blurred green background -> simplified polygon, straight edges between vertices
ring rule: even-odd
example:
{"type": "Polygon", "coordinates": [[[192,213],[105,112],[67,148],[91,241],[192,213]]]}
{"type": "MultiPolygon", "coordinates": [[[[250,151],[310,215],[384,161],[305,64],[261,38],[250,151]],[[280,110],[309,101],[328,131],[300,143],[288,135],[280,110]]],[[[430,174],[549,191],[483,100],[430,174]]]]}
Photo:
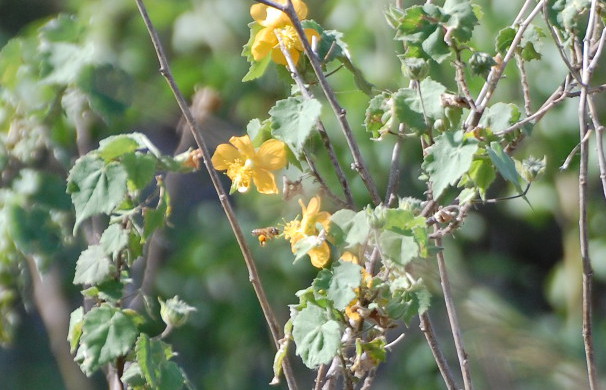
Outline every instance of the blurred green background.
{"type": "MultiPolygon", "coordinates": [[[[576,101],[572,98],[546,115],[515,155],[547,156],[547,172],[528,192],[531,208],[521,199],[476,207],[460,231],[444,244],[476,389],[577,389],[587,387],[581,331],[581,271],[578,240],[576,158],[565,172],[558,169],[578,141],[576,101]]],[[[250,390],[269,388],[273,355],[272,345],[239,251],[205,173],[170,178],[174,212],[171,225],[153,243],[153,290],[161,297],[179,296],[197,309],[189,323],[168,338],[193,384],[200,389],[250,390]]],[[[253,2],[212,0],[147,0],[147,6],[165,44],[176,79],[187,96],[210,87],[217,96],[202,124],[215,146],[235,134],[243,134],[250,118],[266,119],[269,107],[289,94],[289,81],[273,67],[263,78],[245,84],[240,81],[249,67],[240,51],[248,39],[249,7],[253,2]]],[[[61,13],[76,15],[86,27],[83,40],[93,46],[96,60],[122,70],[123,78],[106,80],[107,94],[124,105],[93,126],[91,146],[107,135],[137,130],[144,132],[167,154],[188,143],[177,130],[180,112],[158,70],[157,60],[133,0],[1,0],[0,5],[0,47],[16,35],[31,33],[33,24],[61,13]]],[[[16,327],[13,341],[0,349],[0,387],[8,389],[68,389],[60,370],[62,362],[52,352],[48,330],[31,291],[32,281],[25,261],[6,253],[2,254],[4,282],[17,294],[4,318],[16,327]]],[[[389,0],[308,0],[309,17],[343,33],[354,61],[377,88],[394,90],[406,85],[395,53],[402,52],[383,16],[389,0]]],[[[414,322],[379,371],[376,389],[438,389],[445,388],[423,336],[414,322]]],[[[281,322],[288,318],[288,304],[296,302],[294,292],[308,286],[316,271],[305,261],[292,265],[289,245],[274,241],[263,248],[253,245],[264,285],[281,322]]],[[[606,369],[604,346],[606,334],[604,283],[606,279],[606,212],[595,159],[592,153],[589,208],[591,253],[595,271],[595,344],[600,373],[606,369]]],[[[356,89],[351,75],[342,70],[329,78],[345,109],[378,185],[384,189],[392,144],[369,141],[362,124],[368,97],[356,89]]],[[[295,199],[285,203],[278,197],[261,197],[252,193],[233,196],[244,231],[291,219],[299,212],[295,199]]],[[[541,51],[544,59],[528,64],[535,109],[556,89],[566,73],[555,49],[547,40],[541,51]]],[[[493,54],[495,33],[512,22],[521,2],[480,1],[484,14],[473,36],[479,48],[493,54]]],[[[83,241],[74,240],[47,264],[56,283],[69,312],[79,305],[81,295],[71,283],[76,260],[83,241]]],[[[454,372],[458,366],[433,265],[429,265],[424,278],[430,281],[434,295],[430,314],[454,372]]],[[[401,196],[422,196],[423,184],[419,180],[421,156],[419,146],[411,142],[404,144],[401,196]]],[[[522,104],[517,73],[511,68],[493,100],[522,104]]],[[[68,168],[78,154],[73,131],[64,130],[58,161],[68,168]]],[[[324,109],[327,127],[348,167],[350,161],[333,119],[324,109]]],[[[313,377],[293,355],[302,388],[311,388],[313,377]]],[[[451,67],[435,69],[434,76],[455,91],[451,67]]],[[[362,183],[349,171],[358,205],[368,203],[362,183]]],[[[513,192],[504,182],[496,182],[489,197],[507,196],[513,192]]],[[[107,387],[101,374],[88,383],[91,389],[107,387]]],[[[471,76],[472,93],[477,94],[484,80],[471,76]]],[[[31,169],[53,173],[53,167],[34,165],[31,169]]],[[[321,168],[333,181],[327,162],[320,159],[321,168]]],[[[40,186],[33,190],[46,195],[49,187],[40,186]]],[[[604,81],[604,72],[597,71],[596,83],[604,81]]]]}

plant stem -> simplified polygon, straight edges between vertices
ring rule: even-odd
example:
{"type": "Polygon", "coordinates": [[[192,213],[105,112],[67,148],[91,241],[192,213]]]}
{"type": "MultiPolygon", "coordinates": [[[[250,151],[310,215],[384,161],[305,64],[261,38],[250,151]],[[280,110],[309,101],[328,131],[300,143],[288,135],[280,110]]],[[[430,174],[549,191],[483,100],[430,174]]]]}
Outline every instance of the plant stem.
{"type": "MultiPolygon", "coordinates": [[[[309,59],[315,74],[322,89],[337,119],[346,140],[354,161],[354,168],[359,174],[363,182],[367,188],[374,204],[377,205],[381,203],[381,199],[375,184],[367,168],[346,117],[346,110],[341,107],[323,72],[320,62],[316,55],[313,51],[296,12],[291,0],[289,0],[286,7],[276,7],[286,13],[290,19],[303,45],[305,53],[309,59]]],[[[263,3],[268,5],[273,2],[264,1],[263,3]]]]}
{"type": "Polygon", "coordinates": [[[447,387],[450,390],[456,390],[456,385],[451,370],[445,357],[440,347],[434,332],[431,320],[427,311],[422,314],[420,314],[420,328],[424,335],[427,341],[438,367],[447,387]]]}
{"type": "MultiPolygon", "coordinates": [[[[219,198],[222,207],[226,215],[241,251],[249,274],[249,278],[261,307],[272,336],[275,346],[278,347],[281,336],[281,331],[262,285],[250,248],[247,243],[224,188],[216,171],[213,167],[211,161],[211,155],[199,126],[195,120],[182,93],[176,84],[170,68],[160,40],[142,0],[135,0],[138,8],[149,34],[158,58],[160,66],[160,72],[164,77],[173,93],[181,111],[188,124],[196,143],[202,152],[204,164],[219,198]]],[[[284,373],[289,389],[293,390],[297,389],[293,373],[286,357],[283,363],[284,373]]]]}
{"type": "MultiPolygon", "coordinates": [[[[468,357],[464,347],[463,341],[455,307],[445,261],[443,251],[439,251],[437,255],[437,260],[441,283],[445,303],[456,350],[463,379],[464,387],[465,390],[472,390],[473,388],[469,367],[468,357]]],[[[436,246],[441,247],[442,245],[442,239],[438,236],[435,240],[436,246]]]]}
{"type": "MultiPolygon", "coordinates": [[[[349,209],[354,209],[354,204],[353,199],[348,182],[337,158],[336,154],[324,125],[322,121],[318,119],[317,124],[317,128],[323,143],[328,153],[336,175],[343,189],[346,199],[345,203],[349,209]]],[[[307,87],[303,81],[303,79],[298,71],[294,62],[289,52],[284,45],[279,34],[276,34],[282,52],[286,59],[291,76],[297,85],[303,96],[307,99],[313,99],[314,97],[312,92],[307,87]]],[[[315,175],[321,183],[325,182],[321,179],[319,172],[315,175]]],[[[328,186],[324,185],[325,189],[331,193],[328,186]]],[[[310,159],[306,157],[309,162],[310,159]]]]}
{"type": "Polygon", "coordinates": [[[598,389],[592,327],[592,307],[593,273],[589,251],[588,238],[587,199],[587,180],[589,145],[586,135],[588,131],[587,121],[588,113],[587,105],[588,97],[588,86],[592,73],[590,54],[594,29],[597,23],[597,0],[592,0],[585,37],[583,40],[581,84],[581,94],[578,108],[580,147],[579,186],[579,222],[580,248],[583,270],[582,287],[582,308],[583,328],[582,332],[584,343],[589,384],[591,390],[598,389]]]}

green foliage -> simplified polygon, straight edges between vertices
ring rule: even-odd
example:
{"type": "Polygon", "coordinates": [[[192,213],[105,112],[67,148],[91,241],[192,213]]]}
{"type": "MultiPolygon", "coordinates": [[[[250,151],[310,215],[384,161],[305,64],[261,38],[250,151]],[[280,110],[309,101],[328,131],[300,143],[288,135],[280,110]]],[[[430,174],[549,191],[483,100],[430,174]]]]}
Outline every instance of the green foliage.
{"type": "Polygon", "coordinates": [[[328,310],[312,304],[310,304],[299,312],[293,320],[293,338],[297,346],[296,353],[300,356],[307,367],[314,368],[322,364],[329,363],[338,351],[340,344],[342,330],[340,324],[331,316],[328,310]]]}
{"type": "Polygon", "coordinates": [[[461,131],[454,132],[450,131],[436,137],[435,142],[429,149],[429,153],[426,160],[423,163],[423,168],[431,180],[433,193],[435,198],[439,198],[449,185],[453,185],[470,169],[474,155],[478,148],[478,143],[471,139],[466,139],[461,131]]]}
{"type": "Polygon", "coordinates": [[[333,268],[329,283],[327,290],[327,296],[333,303],[336,310],[344,310],[347,305],[355,298],[356,294],[354,291],[360,284],[362,279],[360,266],[354,263],[350,262],[339,261],[333,268]]]}
{"type": "Polygon", "coordinates": [[[406,56],[432,59],[440,64],[449,57],[451,53],[449,47],[453,38],[462,43],[467,42],[471,37],[474,26],[478,23],[470,2],[457,0],[447,0],[442,7],[431,4],[410,7],[403,11],[392,9],[392,17],[396,30],[396,39],[404,42],[407,47],[406,56]]]}
{"type": "Polygon", "coordinates": [[[92,309],[82,317],[82,331],[79,341],[79,347],[76,358],[84,372],[89,375],[103,366],[119,357],[127,354],[136,340],[138,333],[138,324],[142,320],[134,312],[113,307],[107,304],[102,305],[92,309]]]}
{"type": "Polygon", "coordinates": [[[269,112],[271,116],[272,130],[272,134],[275,138],[280,140],[287,144],[296,155],[301,155],[306,142],[315,126],[316,122],[320,115],[322,106],[317,100],[313,99],[306,100],[300,97],[291,97],[287,99],[279,101],[276,104],[269,112]]]}

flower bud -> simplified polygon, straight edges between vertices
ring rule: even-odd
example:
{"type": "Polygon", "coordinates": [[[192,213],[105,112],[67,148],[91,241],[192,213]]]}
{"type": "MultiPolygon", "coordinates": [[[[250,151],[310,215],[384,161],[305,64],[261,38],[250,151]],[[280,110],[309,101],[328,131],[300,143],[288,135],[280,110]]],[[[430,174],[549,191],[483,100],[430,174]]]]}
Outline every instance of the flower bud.
{"type": "Polygon", "coordinates": [[[186,323],[189,317],[189,313],[196,310],[195,308],[188,305],[177,296],[175,296],[165,302],[159,298],[158,299],[161,306],[160,311],[161,317],[167,326],[174,327],[174,328],[179,327],[186,323]]]}

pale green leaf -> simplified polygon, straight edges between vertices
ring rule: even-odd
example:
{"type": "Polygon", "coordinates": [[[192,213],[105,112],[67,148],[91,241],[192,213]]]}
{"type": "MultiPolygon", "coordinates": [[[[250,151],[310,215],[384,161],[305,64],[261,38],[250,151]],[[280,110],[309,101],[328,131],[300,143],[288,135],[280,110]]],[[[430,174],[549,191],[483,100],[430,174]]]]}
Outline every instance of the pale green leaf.
{"type": "Polygon", "coordinates": [[[118,224],[111,224],[103,233],[100,239],[99,243],[103,249],[105,253],[115,259],[120,251],[126,247],[128,243],[129,238],[129,234],[128,230],[124,229],[118,224]]]}
{"type": "Polygon", "coordinates": [[[77,261],[75,273],[73,284],[98,284],[110,278],[115,271],[115,267],[112,261],[109,259],[101,245],[91,245],[84,251],[81,254],[77,261]]]}
{"type": "Polygon", "coordinates": [[[405,265],[413,259],[419,256],[419,247],[414,237],[410,234],[403,234],[394,232],[389,230],[384,230],[379,237],[379,244],[384,258],[400,265],[405,265]]]}
{"type": "Polygon", "coordinates": [[[298,313],[293,321],[293,337],[296,344],[296,352],[302,359],[305,365],[309,368],[315,368],[319,365],[329,363],[338,352],[341,342],[341,326],[337,321],[331,318],[326,310],[314,305],[309,305],[298,313]]]}
{"type": "Polygon", "coordinates": [[[137,153],[127,153],[122,156],[121,161],[128,175],[128,180],[129,188],[132,188],[136,190],[142,190],[149,185],[155,176],[156,172],[156,165],[157,161],[155,157],[149,154],[137,153]]]}
{"type": "Polygon", "coordinates": [[[334,267],[327,292],[327,297],[334,303],[334,307],[338,310],[343,310],[356,296],[354,289],[359,288],[362,278],[362,267],[354,263],[340,260],[334,267]]]}
{"type": "Polygon", "coordinates": [[[295,154],[301,154],[305,143],[311,134],[320,115],[322,106],[320,102],[314,99],[304,99],[301,97],[290,97],[286,99],[278,101],[274,107],[269,111],[272,123],[272,135],[276,138],[286,143],[295,154]]]}
{"type": "Polygon", "coordinates": [[[81,366],[82,370],[88,375],[119,357],[127,354],[130,350],[138,334],[137,322],[135,317],[119,309],[105,304],[90,310],[84,317],[79,351],[83,359],[81,366]]]}
{"type": "Polygon", "coordinates": [[[446,132],[437,137],[434,144],[429,149],[429,153],[422,165],[424,170],[428,173],[431,181],[434,198],[438,199],[448,186],[457,183],[463,174],[468,171],[473,160],[473,156],[478,147],[476,140],[465,140],[462,131],[446,132]]]}
{"type": "Polygon", "coordinates": [[[126,185],[127,177],[127,173],[123,166],[114,162],[106,165],[100,158],[90,155],[86,155],[77,160],[74,167],[70,171],[67,190],[70,194],[76,211],[76,221],[74,227],[74,233],[82,221],[91,216],[102,213],[109,214],[123,201],[127,189],[126,185]]]}
{"type": "Polygon", "coordinates": [[[73,354],[76,350],[78,346],[82,332],[82,328],[84,315],[83,308],[79,307],[70,314],[70,318],[67,339],[70,345],[70,352],[73,354]]]}
{"type": "Polygon", "coordinates": [[[519,193],[523,193],[523,190],[521,186],[522,179],[516,168],[515,162],[510,156],[506,154],[501,146],[498,142],[491,142],[490,146],[487,150],[489,157],[503,178],[513,184],[516,189],[519,193]]]}

